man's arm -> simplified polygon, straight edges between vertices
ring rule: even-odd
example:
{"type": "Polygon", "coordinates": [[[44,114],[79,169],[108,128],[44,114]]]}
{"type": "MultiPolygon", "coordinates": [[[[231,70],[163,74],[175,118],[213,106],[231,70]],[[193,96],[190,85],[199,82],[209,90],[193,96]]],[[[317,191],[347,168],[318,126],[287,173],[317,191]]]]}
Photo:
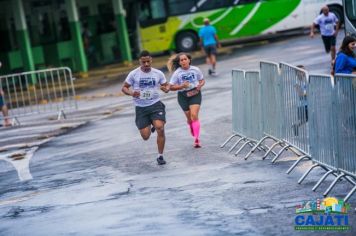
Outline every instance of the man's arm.
{"type": "Polygon", "coordinates": [[[198,43],[200,47],[200,48],[202,51],[203,53],[204,51],[203,41],[202,37],[199,37],[199,43],[198,43]]]}
{"type": "Polygon", "coordinates": [[[214,39],[215,37],[217,47],[219,47],[220,49],[221,45],[218,38],[217,34],[214,34],[214,39]]]}
{"type": "Polygon", "coordinates": [[[334,36],[336,37],[338,34],[340,26],[340,22],[339,19],[336,23],[334,36]]]}
{"type": "Polygon", "coordinates": [[[314,22],[313,22],[311,26],[310,33],[310,37],[313,38],[314,37],[314,33],[316,25],[314,22]]]}
{"type": "Polygon", "coordinates": [[[162,84],[161,84],[160,88],[163,92],[168,93],[170,90],[170,86],[167,82],[162,84]]]}
{"type": "Polygon", "coordinates": [[[140,96],[140,92],[138,91],[133,91],[130,89],[131,85],[126,82],[124,82],[124,83],[121,90],[123,93],[129,96],[135,97],[139,97],[140,96]]]}

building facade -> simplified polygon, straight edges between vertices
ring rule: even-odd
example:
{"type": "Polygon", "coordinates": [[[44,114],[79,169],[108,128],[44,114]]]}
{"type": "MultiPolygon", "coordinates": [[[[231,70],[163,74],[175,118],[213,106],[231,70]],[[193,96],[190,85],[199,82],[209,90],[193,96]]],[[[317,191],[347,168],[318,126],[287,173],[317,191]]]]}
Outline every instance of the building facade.
{"type": "Polygon", "coordinates": [[[75,72],[87,72],[89,68],[116,62],[130,63],[132,59],[132,49],[127,28],[125,5],[129,5],[130,1],[116,0],[94,0],[89,1],[83,0],[0,0],[0,59],[2,63],[1,74],[35,70],[44,68],[68,66],[75,72]]]}

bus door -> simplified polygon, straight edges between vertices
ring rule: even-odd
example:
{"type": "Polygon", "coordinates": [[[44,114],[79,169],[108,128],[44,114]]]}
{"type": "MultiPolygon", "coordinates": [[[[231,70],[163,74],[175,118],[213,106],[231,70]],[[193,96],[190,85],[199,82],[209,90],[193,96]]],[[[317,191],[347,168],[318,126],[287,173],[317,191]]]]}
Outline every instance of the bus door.
{"type": "Polygon", "coordinates": [[[138,2],[138,22],[139,20],[141,46],[143,49],[154,52],[158,50],[159,52],[163,45],[168,44],[172,41],[165,36],[165,32],[169,31],[166,26],[167,16],[167,8],[164,0],[142,0],[138,2]]]}
{"type": "Polygon", "coordinates": [[[352,35],[352,36],[356,37],[356,0],[344,0],[343,4],[344,8],[345,20],[345,33],[348,35],[352,35]]]}

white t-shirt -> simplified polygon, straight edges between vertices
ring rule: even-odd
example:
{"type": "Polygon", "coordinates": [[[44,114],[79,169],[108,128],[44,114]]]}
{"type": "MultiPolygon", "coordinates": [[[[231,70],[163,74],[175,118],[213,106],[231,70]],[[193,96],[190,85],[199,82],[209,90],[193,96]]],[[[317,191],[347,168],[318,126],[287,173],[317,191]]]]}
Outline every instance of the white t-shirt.
{"type": "Polygon", "coordinates": [[[192,66],[190,66],[189,69],[185,70],[180,67],[174,72],[170,80],[170,84],[175,85],[180,85],[184,83],[186,81],[188,81],[190,84],[189,88],[185,88],[181,91],[190,90],[197,87],[199,83],[200,80],[203,80],[203,75],[201,71],[198,67],[192,66]]]}
{"type": "Polygon", "coordinates": [[[323,13],[319,15],[319,16],[315,18],[314,23],[320,26],[320,32],[322,36],[332,36],[335,32],[334,26],[335,28],[335,26],[338,22],[339,21],[335,14],[331,12],[330,11],[326,17],[323,13]]]}
{"type": "Polygon", "coordinates": [[[141,70],[140,67],[130,72],[125,80],[125,82],[132,86],[133,91],[140,91],[140,97],[138,98],[134,97],[133,99],[136,106],[141,107],[146,107],[152,105],[160,100],[159,93],[160,85],[166,83],[167,81],[164,75],[160,70],[153,68],[147,73],[141,70]]]}

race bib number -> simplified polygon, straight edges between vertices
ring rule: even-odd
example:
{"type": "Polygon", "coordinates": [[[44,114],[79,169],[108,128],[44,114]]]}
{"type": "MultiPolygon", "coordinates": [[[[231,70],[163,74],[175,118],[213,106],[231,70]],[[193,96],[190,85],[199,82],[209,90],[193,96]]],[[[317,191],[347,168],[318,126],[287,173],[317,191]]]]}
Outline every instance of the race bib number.
{"type": "Polygon", "coordinates": [[[189,85],[188,89],[190,90],[196,87],[195,86],[193,83],[189,83],[189,85]]]}
{"type": "Polygon", "coordinates": [[[155,93],[151,90],[142,90],[144,91],[140,91],[140,99],[151,99],[153,97],[153,93],[155,93]]]}
{"type": "Polygon", "coordinates": [[[194,90],[187,91],[186,94],[187,97],[191,97],[194,96],[200,92],[196,89],[192,89],[194,90]]]}

